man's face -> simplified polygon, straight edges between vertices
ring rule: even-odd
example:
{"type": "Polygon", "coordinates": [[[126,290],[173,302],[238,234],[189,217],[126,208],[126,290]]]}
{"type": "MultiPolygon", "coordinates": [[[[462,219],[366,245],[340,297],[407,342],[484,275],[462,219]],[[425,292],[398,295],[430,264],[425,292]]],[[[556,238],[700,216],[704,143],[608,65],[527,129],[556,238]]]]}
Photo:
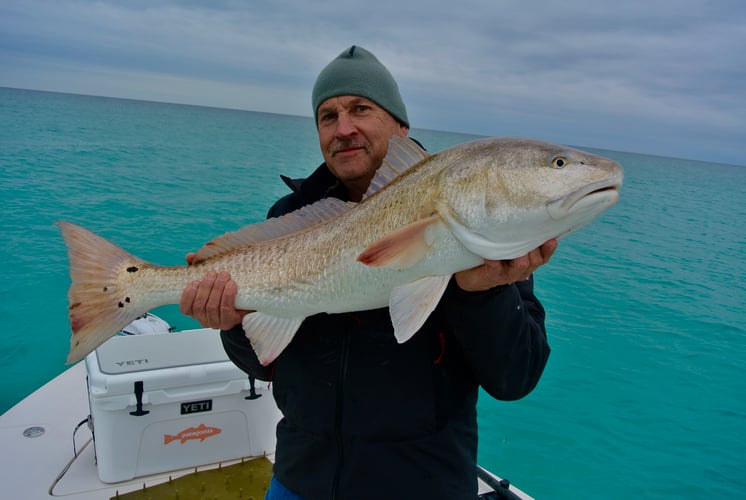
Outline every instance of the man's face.
{"type": "Polygon", "coordinates": [[[406,136],[408,128],[398,123],[387,111],[368,99],[356,96],[340,96],[328,99],[319,106],[317,116],[318,131],[321,150],[326,163],[332,172],[348,189],[353,199],[365,192],[376,170],[381,164],[387,152],[389,140],[393,135],[406,136]]]}

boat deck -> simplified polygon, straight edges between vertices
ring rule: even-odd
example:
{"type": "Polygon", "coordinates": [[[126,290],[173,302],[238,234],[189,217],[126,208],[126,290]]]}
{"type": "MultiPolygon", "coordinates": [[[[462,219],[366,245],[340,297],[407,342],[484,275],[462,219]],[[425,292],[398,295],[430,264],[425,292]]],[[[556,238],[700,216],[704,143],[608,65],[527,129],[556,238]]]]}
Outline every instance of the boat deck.
{"type": "MultiPolygon", "coordinates": [[[[39,499],[57,497],[78,500],[100,500],[158,485],[192,473],[240,463],[243,459],[229,461],[139,477],[114,484],[104,483],[98,477],[91,431],[86,424],[89,411],[85,364],[80,362],[59,375],[23,400],[0,417],[0,439],[7,458],[0,470],[0,484],[3,484],[4,494],[14,498],[39,499]]],[[[497,495],[480,478],[478,491],[487,498],[515,498],[531,500],[530,496],[511,485],[509,491],[497,495]]]]}
{"type": "MultiPolygon", "coordinates": [[[[73,366],[39,389],[4,414],[0,420],[0,440],[6,453],[13,458],[5,461],[0,471],[0,479],[7,493],[12,493],[15,498],[39,499],[50,497],[72,498],[76,500],[99,500],[132,491],[159,484],[194,472],[194,468],[185,469],[141,477],[113,484],[104,483],[98,478],[91,432],[85,424],[81,425],[75,435],[76,457],[73,450],[73,432],[80,423],[86,421],[89,411],[86,383],[85,365],[81,362],[73,366]]],[[[200,466],[199,470],[215,469],[219,464],[200,466]]],[[[221,463],[227,465],[241,462],[234,460],[221,463]]]]}

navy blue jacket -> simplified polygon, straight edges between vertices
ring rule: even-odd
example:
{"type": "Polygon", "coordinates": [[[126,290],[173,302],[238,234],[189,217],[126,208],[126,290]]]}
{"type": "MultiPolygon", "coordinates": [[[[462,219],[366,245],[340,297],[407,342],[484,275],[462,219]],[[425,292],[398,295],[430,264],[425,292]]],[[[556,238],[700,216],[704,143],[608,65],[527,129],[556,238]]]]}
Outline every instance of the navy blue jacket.
{"type": "MultiPolygon", "coordinates": [[[[286,487],[307,499],[408,499],[419,498],[452,500],[476,498],[477,419],[476,406],[480,386],[495,399],[514,400],[526,395],[537,385],[550,353],[544,326],[544,310],[533,293],[533,279],[483,292],[465,292],[452,279],[439,305],[416,336],[401,345],[396,342],[387,308],[344,314],[319,314],[306,319],[291,343],[269,367],[261,367],[240,325],[221,334],[228,356],[243,370],[261,380],[272,380],[274,397],[284,416],[278,425],[275,475],[286,487]]],[[[283,214],[330,195],[345,199],[345,191],[323,164],[306,180],[283,179],[294,191],[277,202],[268,213],[270,217],[283,214]]]]}

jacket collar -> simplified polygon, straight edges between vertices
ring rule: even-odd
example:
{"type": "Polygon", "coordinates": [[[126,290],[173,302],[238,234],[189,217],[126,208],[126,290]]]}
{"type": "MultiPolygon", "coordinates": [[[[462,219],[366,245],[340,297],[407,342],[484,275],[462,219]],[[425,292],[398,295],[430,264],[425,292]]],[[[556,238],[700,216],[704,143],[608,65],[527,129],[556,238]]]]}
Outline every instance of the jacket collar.
{"type": "Polygon", "coordinates": [[[330,196],[342,199],[347,201],[347,194],[346,189],[331,172],[325,163],[322,163],[308,178],[291,178],[284,175],[280,176],[283,181],[292,191],[300,196],[307,202],[314,202],[330,196]]]}

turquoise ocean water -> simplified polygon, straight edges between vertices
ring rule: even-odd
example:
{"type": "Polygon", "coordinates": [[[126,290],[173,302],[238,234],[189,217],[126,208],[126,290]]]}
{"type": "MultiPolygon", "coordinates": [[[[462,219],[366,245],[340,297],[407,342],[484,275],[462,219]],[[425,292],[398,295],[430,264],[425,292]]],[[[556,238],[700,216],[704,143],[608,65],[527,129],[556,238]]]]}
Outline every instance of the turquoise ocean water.
{"type": "MultiPolygon", "coordinates": [[[[589,227],[563,240],[552,262],[537,272],[537,288],[548,312],[547,324],[553,353],[539,387],[521,402],[497,402],[485,396],[479,400],[480,462],[540,499],[661,498],[701,497],[746,498],[746,317],[746,167],[595,150],[620,162],[627,172],[620,202],[589,227]]],[[[67,218],[108,237],[143,258],[162,264],[182,264],[186,255],[214,236],[264,218],[269,203],[287,191],[278,175],[306,176],[320,161],[314,126],[309,118],[0,88],[0,233],[4,266],[0,288],[0,316],[5,320],[0,339],[0,411],[4,411],[63,370],[69,339],[66,293],[68,282],[65,248],[54,221],[67,218]]],[[[474,136],[414,129],[411,133],[433,151],[469,140],[474,136]]],[[[171,305],[155,311],[180,330],[198,326],[171,305]]],[[[579,137],[576,146],[593,148],[579,137]]]]}

